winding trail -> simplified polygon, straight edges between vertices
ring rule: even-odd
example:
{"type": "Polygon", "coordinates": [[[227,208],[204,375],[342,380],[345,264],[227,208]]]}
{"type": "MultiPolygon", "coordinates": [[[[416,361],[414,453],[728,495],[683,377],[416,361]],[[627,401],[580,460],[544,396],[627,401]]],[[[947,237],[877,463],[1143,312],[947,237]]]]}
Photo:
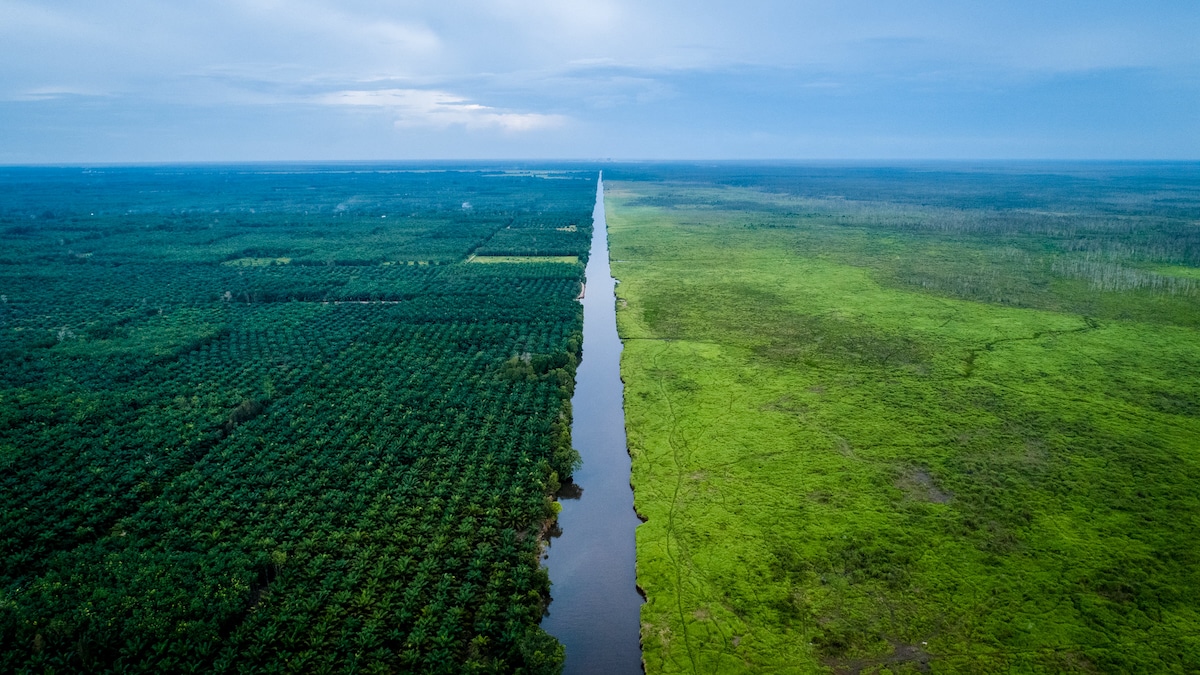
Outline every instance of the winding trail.
{"type": "Polygon", "coordinates": [[[610,273],[602,178],[598,182],[591,251],[586,271],[583,356],[577,371],[573,407],[572,439],[584,462],[574,476],[575,483],[560,494],[559,535],[551,540],[544,563],[552,582],[551,595],[553,599],[542,626],[566,646],[566,675],[597,673],[617,675],[642,673],[640,638],[640,607],[643,601],[636,588],[634,532],[639,523],[633,508],[633,494],[629,484],[631,463],[626,443],[622,386],[619,364],[622,346],[616,331],[615,283],[610,273]]]}

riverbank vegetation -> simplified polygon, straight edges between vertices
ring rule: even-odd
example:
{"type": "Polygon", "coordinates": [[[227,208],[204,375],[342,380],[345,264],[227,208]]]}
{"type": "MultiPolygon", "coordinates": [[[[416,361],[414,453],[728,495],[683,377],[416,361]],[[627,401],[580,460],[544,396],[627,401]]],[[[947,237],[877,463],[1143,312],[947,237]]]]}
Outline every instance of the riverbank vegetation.
{"type": "Polygon", "coordinates": [[[596,182],[591,172],[552,179],[492,172],[415,172],[287,166],[78,170],[9,168],[0,173],[0,600],[0,672],[557,672],[563,647],[539,628],[550,585],[537,560],[543,530],[555,512],[550,497],[579,461],[569,439],[569,403],[581,341],[580,287],[590,234],[596,182]],[[521,264],[464,264],[471,255],[520,256],[521,264]]]}
{"type": "Polygon", "coordinates": [[[638,580],[645,592],[642,637],[647,672],[1192,672],[1200,665],[1200,352],[1200,181],[1191,165],[1039,167],[822,169],[798,167],[642,167],[606,170],[608,220],[624,351],[622,364],[636,506],[647,522],[638,529],[638,580]]]}

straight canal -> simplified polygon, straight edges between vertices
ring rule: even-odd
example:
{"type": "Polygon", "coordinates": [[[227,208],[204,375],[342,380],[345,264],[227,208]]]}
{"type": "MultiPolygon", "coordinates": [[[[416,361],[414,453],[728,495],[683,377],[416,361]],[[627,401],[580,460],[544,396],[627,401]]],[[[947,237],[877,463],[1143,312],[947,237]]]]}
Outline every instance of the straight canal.
{"type": "Polygon", "coordinates": [[[572,439],[583,460],[572,485],[560,494],[559,535],[551,540],[544,563],[550,574],[552,603],[541,625],[566,646],[566,675],[594,673],[621,675],[643,673],[639,633],[641,598],[635,585],[635,530],[639,522],[634,511],[630,477],[631,463],[626,443],[619,361],[622,347],[616,330],[615,281],[611,278],[601,175],[593,217],[593,237],[585,275],[583,346],[572,404],[573,416],[572,439]]]}

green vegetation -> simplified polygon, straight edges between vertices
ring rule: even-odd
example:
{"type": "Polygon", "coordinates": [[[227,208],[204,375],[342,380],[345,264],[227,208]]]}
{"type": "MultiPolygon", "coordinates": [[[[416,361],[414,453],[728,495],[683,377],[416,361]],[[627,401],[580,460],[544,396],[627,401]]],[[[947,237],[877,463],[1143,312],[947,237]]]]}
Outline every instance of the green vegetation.
{"type": "Polygon", "coordinates": [[[551,496],[579,460],[569,440],[569,402],[581,343],[580,264],[462,265],[481,248],[502,256],[540,252],[548,227],[558,254],[586,260],[595,185],[590,173],[561,180],[489,173],[306,169],[13,169],[0,172],[0,593],[0,672],[44,673],[107,672],[554,672],[561,668],[563,647],[539,628],[550,585],[536,558],[555,511],[551,496]]]}
{"type": "Polygon", "coordinates": [[[1200,287],[1200,183],[1188,168],[1097,167],[1046,175],[748,167],[607,169],[607,209],[623,351],[622,369],[636,506],[647,522],[638,529],[638,579],[646,594],[642,637],[647,672],[1180,672],[1200,670],[1200,287]]]}

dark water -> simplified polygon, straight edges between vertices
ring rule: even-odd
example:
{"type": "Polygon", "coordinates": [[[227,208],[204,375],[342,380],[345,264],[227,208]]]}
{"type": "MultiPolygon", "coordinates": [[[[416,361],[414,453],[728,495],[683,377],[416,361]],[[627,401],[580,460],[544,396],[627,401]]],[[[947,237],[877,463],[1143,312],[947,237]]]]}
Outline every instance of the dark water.
{"type": "Polygon", "coordinates": [[[636,674],[642,672],[639,633],[639,613],[642,600],[636,589],[634,532],[639,522],[634,512],[623,413],[623,386],[619,374],[619,359],[622,346],[616,331],[614,281],[610,275],[602,181],[598,186],[591,251],[586,273],[583,356],[578,370],[573,405],[572,439],[584,462],[574,477],[577,488],[562,496],[559,523],[562,534],[552,540],[545,563],[552,582],[552,602],[542,626],[566,646],[566,673],[636,674]]]}

